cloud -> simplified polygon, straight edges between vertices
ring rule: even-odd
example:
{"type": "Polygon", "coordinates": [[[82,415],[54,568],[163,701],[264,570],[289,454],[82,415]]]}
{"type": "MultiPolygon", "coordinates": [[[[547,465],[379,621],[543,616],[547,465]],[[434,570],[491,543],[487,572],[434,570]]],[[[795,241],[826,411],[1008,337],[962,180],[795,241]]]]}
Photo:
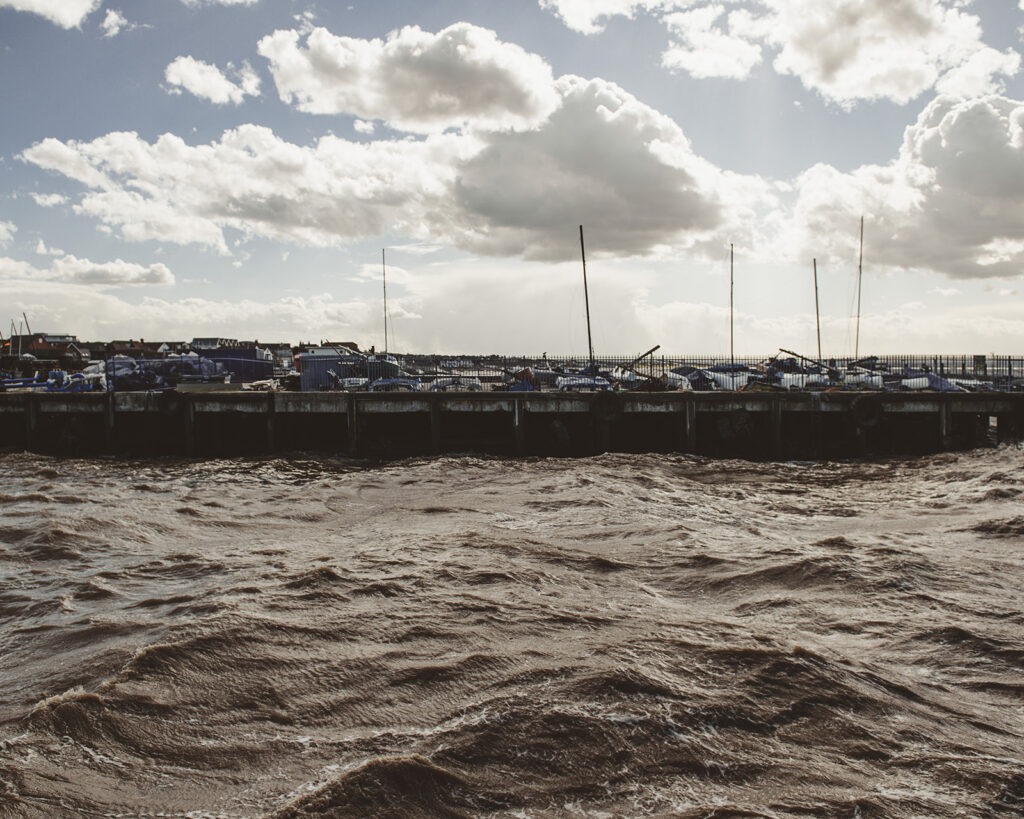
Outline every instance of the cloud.
{"type": "MultiPolygon", "coordinates": [[[[0,0],[0,8],[6,7],[39,15],[66,29],[78,28],[86,18],[101,5],[101,0],[0,0]]],[[[128,21],[118,11],[109,10],[101,26],[105,31],[107,37],[114,37],[128,21]]],[[[259,0],[181,0],[185,5],[194,7],[204,5],[254,5],[259,0]]]]}
{"type": "Polygon", "coordinates": [[[679,8],[686,8],[694,3],[683,0],[674,3],[669,0],[540,0],[540,6],[555,13],[569,28],[584,34],[595,34],[601,32],[610,18],[618,16],[632,18],[637,11],[679,8]]]}
{"type": "Polygon", "coordinates": [[[288,143],[263,126],[246,125],[224,133],[219,141],[194,147],[167,133],[151,144],[132,133],[115,132],[86,143],[48,139],[26,150],[20,158],[77,180],[89,188],[74,208],[133,241],[152,240],[201,245],[229,254],[225,229],[240,231],[242,238],[265,237],[320,247],[393,232],[478,253],[541,259],[577,258],[577,225],[587,225],[597,254],[627,256],[684,247],[721,246],[721,231],[747,231],[762,222],[753,215],[774,208],[773,192],[757,178],[725,173],[695,155],[679,126],[611,83],[565,76],[555,83],[559,107],[533,131],[433,134],[421,139],[352,142],[328,134],[311,147],[288,143]]]}
{"type": "Polygon", "coordinates": [[[663,245],[692,246],[724,224],[724,200],[734,186],[720,171],[694,155],[685,136],[673,121],[644,105],[616,85],[600,80],[563,77],[557,83],[563,104],[536,132],[489,135],[482,151],[460,165],[454,187],[455,213],[472,217],[449,223],[445,232],[461,248],[490,255],[520,255],[532,259],[567,259],[579,254],[574,226],[583,223],[591,235],[594,247],[614,255],[646,254],[663,245]]]}
{"type": "Polygon", "coordinates": [[[3,246],[9,243],[13,238],[14,233],[17,231],[17,227],[13,223],[2,221],[0,221],[0,246],[3,246]]]}
{"type": "Polygon", "coordinates": [[[0,8],[6,7],[39,15],[64,28],[68,29],[80,27],[85,18],[100,6],[100,0],[0,0],[0,8]]]}
{"type": "Polygon", "coordinates": [[[682,70],[697,78],[718,77],[745,79],[762,58],[761,46],[745,38],[732,36],[714,27],[715,22],[724,14],[724,6],[716,4],[686,12],[679,12],[667,15],[663,20],[675,40],[662,55],[662,65],[673,70],[682,70]]]}
{"type": "Polygon", "coordinates": [[[60,194],[44,194],[32,193],[31,196],[39,207],[51,207],[62,204],[67,203],[67,197],[60,194]]]}
{"type": "Polygon", "coordinates": [[[663,54],[663,65],[672,70],[685,70],[697,77],[720,76],[743,78],[759,60],[761,47],[775,53],[772,64],[777,73],[796,76],[806,88],[841,106],[851,107],[860,101],[886,99],[903,105],[932,89],[965,97],[1002,91],[1004,78],[1018,73],[1021,59],[1012,49],[1001,53],[983,44],[980,18],[967,12],[964,0],[752,0],[729,15],[727,31],[715,26],[728,0],[540,0],[541,6],[550,9],[576,30],[595,34],[611,16],[631,17],[643,10],[661,19],[673,40],[663,54]]]}
{"type": "Polygon", "coordinates": [[[208,5],[243,6],[256,5],[260,0],[181,0],[185,5],[191,7],[196,7],[208,5]]]}
{"type": "Polygon", "coordinates": [[[936,90],[941,94],[958,96],[964,98],[978,97],[998,93],[1002,88],[1002,83],[995,78],[999,76],[1013,76],[1018,73],[1021,63],[1021,55],[1013,50],[999,52],[991,48],[984,48],[971,55],[965,62],[946,73],[936,84],[936,90]]]}
{"type": "MultiPolygon", "coordinates": [[[[770,12],[759,21],[765,41],[779,49],[773,65],[779,73],[796,75],[805,86],[844,106],[858,101],[885,98],[903,105],[933,87],[944,72],[960,67],[983,49],[979,19],[956,8],[960,4],[933,0],[838,0],[824,5],[817,0],[765,0],[770,12]]],[[[999,71],[1007,64],[989,62],[989,68],[999,71]]]]}
{"type": "MultiPolygon", "coordinates": [[[[500,260],[461,259],[432,267],[413,259],[404,284],[396,284],[393,308],[393,350],[480,351],[481,339],[487,339],[488,351],[585,353],[587,339],[578,261],[560,265],[511,263],[500,260]],[[500,305],[500,309],[481,309],[481,305],[500,305]]],[[[26,310],[34,322],[87,338],[136,337],[177,339],[208,335],[293,341],[332,337],[353,339],[365,347],[382,341],[380,297],[346,298],[326,293],[256,299],[153,298],[140,289],[127,294],[72,283],[23,278],[2,281],[5,302],[13,315],[26,310]]],[[[605,261],[588,266],[595,347],[599,355],[646,349],[659,342],[667,355],[696,350],[728,354],[728,306],[722,302],[663,299],[663,288],[629,263],[605,261]]],[[[1015,352],[1024,346],[1024,313],[1019,297],[967,307],[955,299],[916,309],[909,304],[888,305],[879,294],[867,300],[861,320],[861,352],[905,350],[1015,352]],[[876,311],[867,305],[870,300],[885,305],[876,311]]],[[[809,349],[816,335],[813,306],[773,316],[740,308],[736,315],[736,347],[739,355],[766,355],[782,347],[799,350],[809,349]]],[[[849,318],[823,315],[821,327],[826,356],[840,351],[834,342],[848,335],[849,318]]]]}
{"type": "MultiPolygon", "coordinates": [[[[113,262],[97,263],[70,255],[66,255],[53,261],[49,269],[40,269],[22,261],[0,257],[0,280],[22,279],[51,281],[69,284],[90,285],[104,287],[130,285],[166,285],[174,283],[174,276],[165,265],[158,263],[147,267],[117,259],[113,262]]],[[[5,290],[10,285],[5,282],[5,290]]]]}
{"type": "Polygon", "coordinates": [[[954,278],[1019,277],[1024,270],[1024,102],[995,96],[969,100],[940,96],[925,107],[914,125],[907,128],[898,158],[886,166],[865,166],[847,174],[825,165],[814,166],[797,180],[796,224],[803,235],[794,242],[809,254],[816,247],[845,258],[856,257],[856,224],[861,214],[866,215],[865,256],[875,263],[899,268],[932,270],[954,278]]]}
{"type": "Polygon", "coordinates": [[[115,36],[125,29],[129,30],[134,27],[129,25],[128,21],[121,12],[120,10],[108,9],[105,18],[101,24],[101,27],[104,31],[104,37],[111,38],[115,36]]]}
{"type": "MultiPolygon", "coordinates": [[[[44,168],[56,171],[71,179],[93,188],[108,188],[112,186],[111,182],[91,164],[89,160],[79,152],[78,143],[70,140],[67,144],[52,138],[47,138],[36,144],[22,154],[21,158],[44,168]]],[[[46,206],[56,204],[55,195],[44,195],[40,198],[35,198],[38,204],[46,206]]]]}
{"type": "Polygon", "coordinates": [[[427,134],[468,125],[488,130],[523,129],[539,123],[557,104],[550,67],[538,56],[510,43],[499,42],[494,32],[466,23],[457,23],[433,35],[411,25],[389,35],[386,40],[368,40],[336,36],[322,28],[314,28],[304,40],[299,31],[277,31],[261,40],[257,50],[268,60],[281,99],[309,114],[350,114],[365,120],[383,120],[395,129],[427,134]]]}
{"type": "Polygon", "coordinates": [[[63,251],[55,248],[48,248],[43,240],[39,238],[35,251],[36,255],[44,255],[63,256],[65,255],[63,251]]]}
{"type": "Polygon", "coordinates": [[[375,131],[375,126],[373,122],[356,119],[353,124],[353,128],[357,133],[368,134],[373,134],[375,131]]]}
{"type": "MultiPolygon", "coordinates": [[[[34,323],[77,334],[81,338],[107,339],[121,337],[176,339],[218,335],[296,342],[313,336],[371,338],[379,313],[360,301],[339,301],[327,293],[300,297],[288,297],[262,302],[249,299],[212,300],[199,298],[169,299],[146,297],[136,301],[108,291],[78,284],[26,278],[4,282],[5,295],[9,295],[11,304],[28,311],[34,323]]],[[[10,260],[0,260],[1,272],[10,260]]]]}
{"type": "Polygon", "coordinates": [[[442,206],[457,153],[474,149],[463,138],[441,135],[422,141],[379,141],[362,145],[327,135],[311,148],[284,142],[265,127],[248,124],[224,133],[219,142],[191,147],[179,137],[166,133],[150,145],[134,133],[116,132],[86,143],[45,140],[22,153],[25,160],[81,181],[89,188],[75,211],[100,219],[130,241],[149,240],[205,245],[228,255],[224,229],[236,229],[246,236],[261,236],[322,247],[342,240],[377,235],[393,227],[424,231],[425,215],[442,206]]]}
{"type": "Polygon", "coordinates": [[[174,87],[174,91],[179,93],[182,88],[201,98],[207,99],[216,104],[240,104],[246,96],[258,96],[260,81],[258,76],[246,62],[236,71],[229,62],[228,69],[238,77],[238,83],[233,82],[215,66],[195,59],[190,56],[180,56],[167,66],[165,73],[165,80],[174,87]]]}

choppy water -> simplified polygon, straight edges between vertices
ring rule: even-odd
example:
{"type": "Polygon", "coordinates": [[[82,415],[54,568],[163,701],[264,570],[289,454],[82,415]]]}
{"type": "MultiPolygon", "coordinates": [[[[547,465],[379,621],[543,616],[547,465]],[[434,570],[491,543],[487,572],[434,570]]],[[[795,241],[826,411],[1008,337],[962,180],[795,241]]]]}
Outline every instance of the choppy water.
{"type": "Polygon", "coordinates": [[[973,817],[1024,816],[1024,455],[1016,447],[912,460],[824,465],[717,462],[688,457],[608,455],[591,459],[515,461],[451,458],[375,466],[335,460],[73,461],[18,455],[0,456],[0,816],[549,817],[973,817]]]}

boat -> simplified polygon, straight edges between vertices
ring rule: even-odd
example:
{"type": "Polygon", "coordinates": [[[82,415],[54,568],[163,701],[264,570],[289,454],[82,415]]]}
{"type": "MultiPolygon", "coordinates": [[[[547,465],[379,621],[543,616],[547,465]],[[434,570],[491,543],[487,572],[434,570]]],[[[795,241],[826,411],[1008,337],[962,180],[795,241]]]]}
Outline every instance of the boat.
{"type": "Polygon", "coordinates": [[[483,386],[479,378],[467,376],[438,377],[429,385],[429,391],[434,392],[459,391],[483,391],[483,386]]]}
{"type": "Polygon", "coordinates": [[[705,376],[713,381],[717,389],[723,390],[736,391],[743,389],[748,383],[753,374],[745,365],[737,364],[722,364],[703,369],[705,376]]]}
{"type": "Polygon", "coordinates": [[[557,378],[555,385],[559,391],[610,391],[612,388],[612,383],[602,376],[582,375],[569,375],[557,378]]]}
{"type": "Polygon", "coordinates": [[[668,370],[667,374],[686,381],[687,386],[680,385],[680,389],[689,389],[695,391],[710,391],[718,389],[716,382],[702,368],[691,365],[681,365],[668,370]]]}
{"type": "Polygon", "coordinates": [[[240,388],[245,391],[281,391],[281,385],[279,381],[273,378],[243,383],[240,388]]]}
{"type": "Polygon", "coordinates": [[[899,378],[899,389],[909,391],[961,392],[966,392],[966,389],[955,384],[943,377],[928,371],[905,368],[899,378]]]}
{"type": "Polygon", "coordinates": [[[370,382],[367,389],[371,392],[414,392],[421,391],[422,387],[421,383],[417,380],[408,378],[392,377],[378,378],[370,382]]]}

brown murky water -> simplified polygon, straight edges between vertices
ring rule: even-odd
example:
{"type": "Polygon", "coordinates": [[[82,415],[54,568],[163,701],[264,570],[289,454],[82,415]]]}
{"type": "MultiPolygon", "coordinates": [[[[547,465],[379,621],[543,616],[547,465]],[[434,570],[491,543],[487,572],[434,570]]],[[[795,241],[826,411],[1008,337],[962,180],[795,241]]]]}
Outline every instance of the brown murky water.
{"type": "Polygon", "coordinates": [[[1018,447],[881,463],[763,464],[672,456],[609,455],[581,460],[437,459],[378,465],[323,459],[133,462],[56,460],[20,454],[0,457],[0,816],[452,817],[975,817],[1024,815],[1024,457],[1018,447]]]}

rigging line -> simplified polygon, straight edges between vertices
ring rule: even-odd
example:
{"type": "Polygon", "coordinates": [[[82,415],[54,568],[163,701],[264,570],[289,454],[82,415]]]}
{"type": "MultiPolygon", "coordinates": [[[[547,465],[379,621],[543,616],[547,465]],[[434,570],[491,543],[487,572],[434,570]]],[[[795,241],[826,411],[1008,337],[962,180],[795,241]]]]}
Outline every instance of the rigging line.
{"type": "Polygon", "coordinates": [[[382,270],[384,318],[384,349],[385,355],[388,351],[388,309],[387,300],[386,277],[386,272],[385,249],[382,247],[382,270]]]}
{"type": "Polygon", "coordinates": [[[863,252],[864,218],[862,214],[860,222],[860,244],[858,266],[857,291],[857,317],[856,330],[855,349],[854,353],[855,359],[859,357],[859,338],[861,305],[861,290],[862,274],[863,252]]]}

